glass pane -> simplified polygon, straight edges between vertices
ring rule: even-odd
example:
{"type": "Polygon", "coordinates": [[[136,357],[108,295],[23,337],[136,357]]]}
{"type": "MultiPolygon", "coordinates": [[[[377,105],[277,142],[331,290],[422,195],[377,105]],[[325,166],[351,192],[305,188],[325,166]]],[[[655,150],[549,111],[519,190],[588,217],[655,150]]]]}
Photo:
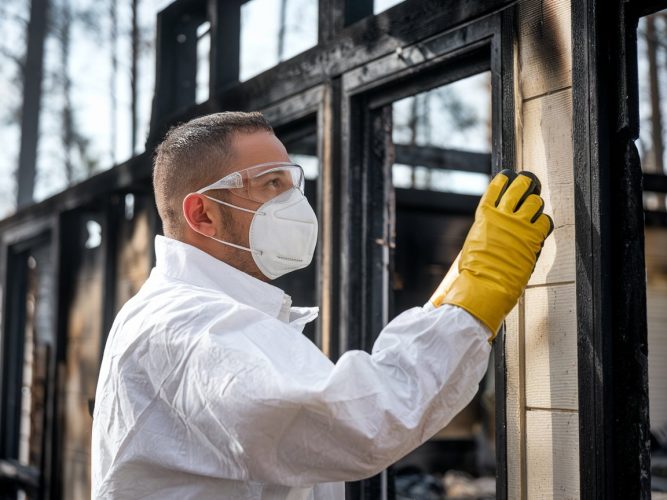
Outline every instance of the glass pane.
{"type": "MultiPolygon", "coordinates": [[[[395,313],[424,304],[442,279],[460,250],[473,220],[474,210],[480,195],[488,183],[491,170],[491,92],[490,73],[486,72],[394,102],[392,106],[395,163],[392,170],[396,199],[396,246],[394,254],[393,301],[395,313]]],[[[495,441],[494,416],[495,400],[493,370],[489,370],[472,402],[432,439],[398,462],[395,466],[397,496],[407,498],[444,498],[445,484],[449,496],[454,492],[473,491],[475,497],[495,496],[495,441]]]]}
{"type": "MultiPolygon", "coordinates": [[[[313,121],[276,130],[277,135],[285,145],[291,160],[303,167],[305,176],[305,195],[313,209],[317,212],[318,203],[317,192],[317,181],[319,174],[320,166],[317,154],[317,136],[316,123],[313,121]]],[[[272,283],[285,291],[292,299],[293,306],[317,306],[317,269],[316,258],[319,247],[316,247],[312,263],[306,268],[286,275],[276,280],[272,283]]],[[[306,325],[303,333],[315,342],[316,322],[306,325]]]]}
{"type": "Polygon", "coordinates": [[[374,14],[377,14],[390,8],[405,0],[374,0],[374,14]]]}
{"type": "Polygon", "coordinates": [[[251,0],[241,6],[240,76],[240,80],[244,81],[274,66],[279,62],[290,58],[317,44],[318,4],[317,0],[251,0]]]}

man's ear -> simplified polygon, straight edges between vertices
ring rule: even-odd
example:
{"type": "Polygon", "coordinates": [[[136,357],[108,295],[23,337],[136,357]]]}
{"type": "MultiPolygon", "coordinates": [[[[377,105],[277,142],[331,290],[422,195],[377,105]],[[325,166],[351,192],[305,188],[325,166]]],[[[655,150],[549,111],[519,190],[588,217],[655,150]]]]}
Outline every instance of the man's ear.
{"type": "Polygon", "coordinates": [[[215,214],[211,212],[213,208],[204,195],[194,193],[190,193],[183,200],[182,208],[184,217],[188,225],[193,231],[206,236],[215,236],[216,230],[214,220],[215,214]]]}

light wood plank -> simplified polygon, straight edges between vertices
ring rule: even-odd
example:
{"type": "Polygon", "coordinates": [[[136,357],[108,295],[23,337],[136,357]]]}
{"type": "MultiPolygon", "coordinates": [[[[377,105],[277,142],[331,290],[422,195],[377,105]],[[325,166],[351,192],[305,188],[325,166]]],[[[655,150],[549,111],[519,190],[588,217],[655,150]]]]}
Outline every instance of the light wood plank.
{"type": "Polygon", "coordinates": [[[518,304],[506,318],[505,327],[506,402],[507,476],[508,498],[521,499],[522,486],[523,424],[524,416],[522,382],[522,346],[523,342],[520,330],[520,308],[518,304]]]}
{"type": "Polygon", "coordinates": [[[667,357],[667,289],[647,287],[647,296],[648,338],[649,377],[650,421],[652,429],[667,427],[667,365],[665,361],[667,357]]]}
{"type": "Polygon", "coordinates": [[[578,406],[577,345],[575,284],[530,288],[525,292],[525,355],[526,377],[526,406],[531,407],[577,410],[578,406]]]}
{"type": "Polygon", "coordinates": [[[667,290],[667,229],[648,227],[645,230],[645,256],[647,275],[647,286],[651,287],[655,289],[667,290]]]}
{"type": "Polygon", "coordinates": [[[526,99],[572,85],[571,7],[570,0],[531,0],[519,3],[519,46],[520,76],[523,99],[526,99]]]}
{"type": "Polygon", "coordinates": [[[574,188],[572,125],[572,91],[568,89],[554,94],[526,102],[523,106],[523,130],[522,138],[523,154],[522,169],[535,173],[542,182],[542,195],[545,200],[545,210],[550,213],[558,225],[574,224],[574,188]]]}
{"type": "Polygon", "coordinates": [[[540,410],[529,410],[527,414],[526,421],[527,443],[527,499],[576,499],[580,498],[579,483],[579,451],[578,428],[578,413],[574,412],[545,411],[540,410]]]}
{"type": "Polygon", "coordinates": [[[538,286],[556,283],[571,282],[575,280],[575,225],[556,226],[556,228],[552,234],[546,240],[535,267],[535,269],[529,281],[529,286],[538,286]]]}
{"type": "Polygon", "coordinates": [[[523,106],[522,147],[523,151],[521,169],[535,173],[541,181],[545,210],[554,220],[555,228],[554,233],[548,238],[529,284],[534,285],[571,281],[575,280],[574,196],[572,133],[572,95],[570,89],[526,102],[523,106]]]}

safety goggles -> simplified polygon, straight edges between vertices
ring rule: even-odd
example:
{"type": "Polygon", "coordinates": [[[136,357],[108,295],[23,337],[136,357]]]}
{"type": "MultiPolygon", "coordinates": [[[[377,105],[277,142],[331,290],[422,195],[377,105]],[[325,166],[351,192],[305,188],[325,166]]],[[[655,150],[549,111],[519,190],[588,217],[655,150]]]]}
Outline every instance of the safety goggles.
{"type": "Polygon", "coordinates": [[[280,194],[296,187],[303,193],[304,187],[304,174],[301,166],[292,163],[282,162],[270,162],[252,166],[240,171],[234,172],[211,184],[195,192],[201,194],[207,191],[219,189],[224,189],[236,195],[262,204],[267,202],[280,194]]]}

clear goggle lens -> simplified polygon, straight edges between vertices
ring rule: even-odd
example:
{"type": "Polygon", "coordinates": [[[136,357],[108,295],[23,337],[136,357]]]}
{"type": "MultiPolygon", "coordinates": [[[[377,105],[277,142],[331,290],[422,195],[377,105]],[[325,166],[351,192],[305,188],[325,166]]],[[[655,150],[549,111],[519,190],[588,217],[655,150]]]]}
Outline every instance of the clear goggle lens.
{"type": "Polygon", "coordinates": [[[197,191],[198,195],[208,191],[218,189],[225,189],[238,196],[260,203],[265,203],[277,196],[293,188],[298,188],[303,194],[304,188],[304,176],[302,168],[296,164],[280,162],[273,162],[256,165],[233,173],[197,191]]]}

